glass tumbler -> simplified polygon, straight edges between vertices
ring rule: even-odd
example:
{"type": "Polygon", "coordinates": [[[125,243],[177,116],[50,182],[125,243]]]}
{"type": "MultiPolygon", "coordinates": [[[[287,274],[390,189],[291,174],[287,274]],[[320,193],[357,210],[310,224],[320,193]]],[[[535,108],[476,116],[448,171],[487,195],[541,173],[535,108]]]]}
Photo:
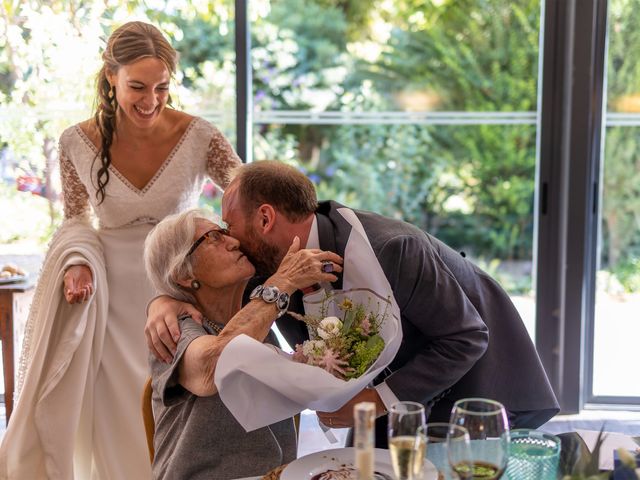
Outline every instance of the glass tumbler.
{"type": "Polygon", "coordinates": [[[558,467],[560,455],[561,443],[559,438],[553,435],[530,429],[513,429],[511,433],[511,439],[506,477],[511,480],[556,480],[558,473],[558,467]]]}

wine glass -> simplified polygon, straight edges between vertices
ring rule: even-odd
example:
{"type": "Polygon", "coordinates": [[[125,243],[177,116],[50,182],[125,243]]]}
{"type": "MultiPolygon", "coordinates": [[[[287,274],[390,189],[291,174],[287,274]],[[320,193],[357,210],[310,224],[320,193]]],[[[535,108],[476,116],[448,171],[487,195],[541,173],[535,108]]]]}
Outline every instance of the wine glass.
{"type": "Polygon", "coordinates": [[[418,429],[425,424],[425,410],[423,405],[416,402],[403,401],[393,404],[388,415],[388,433],[389,447],[392,464],[397,480],[416,480],[420,478],[424,462],[425,445],[423,436],[418,434],[418,429]]]}
{"type": "Polygon", "coordinates": [[[453,466],[459,478],[472,479],[496,480],[502,477],[507,465],[509,444],[510,438],[508,422],[506,411],[503,405],[496,401],[478,398],[460,399],[455,403],[451,414],[450,423],[466,428],[469,434],[472,459],[473,463],[471,468],[467,465],[453,466]]]}
{"type": "Polygon", "coordinates": [[[468,431],[462,426],[439,422],[433,422],[419,428],[418,433],[424,436],[426,444],[426,456],[434,465],[438,471],[438,478],[442,480],[457,477],[454,466],[464,471],[461,467],[466,465],[469,472],[473,463],[470,448],[470,440],[468,431]]]}

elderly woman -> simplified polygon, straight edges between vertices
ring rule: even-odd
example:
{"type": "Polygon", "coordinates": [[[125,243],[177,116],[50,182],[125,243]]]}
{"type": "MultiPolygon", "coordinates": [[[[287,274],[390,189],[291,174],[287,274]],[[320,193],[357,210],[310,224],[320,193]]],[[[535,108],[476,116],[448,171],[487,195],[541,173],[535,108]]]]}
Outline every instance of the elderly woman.
{"type": "Polygon", "coordinates": [[[145,245],[145,263],[148,275],[158,292],[193,303],[204,315],[202,326],[186,315],[181,320],[181,334],[173,360],[169,365],[150,355],[155,423],[153,478],[217,479],[221,480],[262,474],[277,466],[296,458],[296,442],[292,418],[248,433],[239,425],[217,395],[214,377],[217,361],[223,349],[236,336],[243,334],[264,342],[274,320],[286,311],[289,297],[294,291],[322,281],[336,281],[335,275],[322,272],[321,261],[334,261],[336,273],[341,271],[342,258],[335,254],[319,250],[299,250],[300,241],[296,238],[275,274],[268,278],[245,307],[241,308],[243,293],[248,281],[256,273],[253,266],[239,248],[239,242],[195,209],[163,219],[148,235],[145,245]]]}

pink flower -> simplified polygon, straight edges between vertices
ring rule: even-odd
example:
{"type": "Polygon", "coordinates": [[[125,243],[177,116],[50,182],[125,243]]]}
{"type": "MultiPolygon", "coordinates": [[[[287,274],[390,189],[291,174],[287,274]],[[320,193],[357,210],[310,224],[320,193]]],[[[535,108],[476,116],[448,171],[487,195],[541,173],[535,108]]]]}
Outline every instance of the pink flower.
{"type": "Polygon", "coordinates": [[[338,353],[334,353],[332,349],[327,348],[324,353],[323,357],[320,361],[320,366],[333,375],[339,378],[343,378],[349,373],[354,370],[351,368],[344,368],[348,366],[348,362],[340,358],[338,353]]]}
{"type": "Polygon", "coordinates": [[[369,320],[369,317],[367,316],[362,320],[361,325],[362,332],[364,335],[368,335],[370,334],[371,324],[369,320]]]}
{"type": "Polygon", "coordinates": [[[308,363],[308,359],[307,358],[304,354],[303,352],[303,348],[302,344],[296,344],[295,351],[293,354],[293,360],[300,363],[308,363]]]}

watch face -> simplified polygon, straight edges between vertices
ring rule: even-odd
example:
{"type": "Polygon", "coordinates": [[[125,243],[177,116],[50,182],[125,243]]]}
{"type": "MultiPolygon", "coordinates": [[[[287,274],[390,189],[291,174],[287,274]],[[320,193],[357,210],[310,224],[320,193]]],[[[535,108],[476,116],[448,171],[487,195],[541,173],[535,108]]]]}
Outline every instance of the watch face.
{"type": "Polygon", "coordinates": [[[265,286],[262,291],[262,297],[265,302],[272,303],[276,301],[280,292],[279,291],[276,287],[270,286],[265,286]]]}
{"type": "Polygon", "coordinates": [[[284,311],[288,309],[290,299],[288,294],[283,292],[278,297],[276,304],[279,310],[284,311]]]}

